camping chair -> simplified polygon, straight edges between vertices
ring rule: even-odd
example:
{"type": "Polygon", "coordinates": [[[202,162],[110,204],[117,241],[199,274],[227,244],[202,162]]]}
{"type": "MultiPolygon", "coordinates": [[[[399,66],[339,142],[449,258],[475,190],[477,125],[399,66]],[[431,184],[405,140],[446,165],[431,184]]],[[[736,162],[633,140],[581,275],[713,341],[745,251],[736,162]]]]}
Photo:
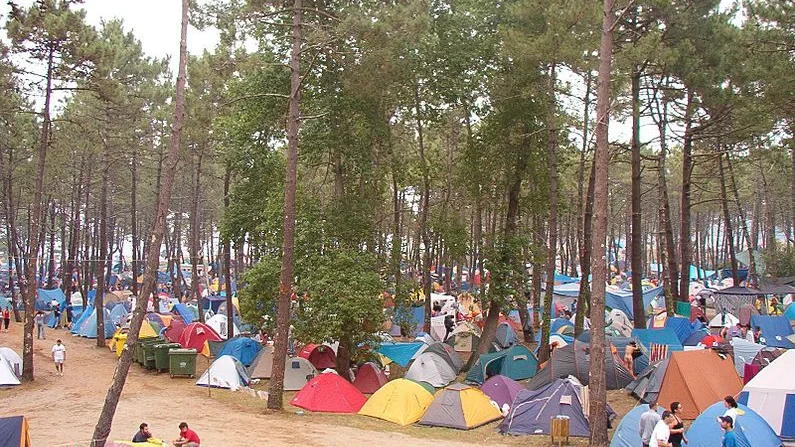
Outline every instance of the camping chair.
{"type": "Polygon", "coordinates": [[[654,343],[650,343],[649,353],[650,363],[651,364],[661,361],[668,358],[669,353],[667,345],[654,343]]]}

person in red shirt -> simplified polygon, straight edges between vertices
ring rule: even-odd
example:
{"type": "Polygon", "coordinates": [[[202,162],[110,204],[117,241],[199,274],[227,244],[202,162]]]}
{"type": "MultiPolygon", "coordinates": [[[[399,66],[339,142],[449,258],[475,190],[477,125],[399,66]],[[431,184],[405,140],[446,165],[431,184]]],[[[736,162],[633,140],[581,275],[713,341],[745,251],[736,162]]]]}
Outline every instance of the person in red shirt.
{"type": "Polygon", "coordinates": [[[181,422],[179,425],[180,433],[180,437],[172,442],[177,447],[200,447],[200,440],[198,436],[195,431],[191,430],[186,422],[181,422]]]}

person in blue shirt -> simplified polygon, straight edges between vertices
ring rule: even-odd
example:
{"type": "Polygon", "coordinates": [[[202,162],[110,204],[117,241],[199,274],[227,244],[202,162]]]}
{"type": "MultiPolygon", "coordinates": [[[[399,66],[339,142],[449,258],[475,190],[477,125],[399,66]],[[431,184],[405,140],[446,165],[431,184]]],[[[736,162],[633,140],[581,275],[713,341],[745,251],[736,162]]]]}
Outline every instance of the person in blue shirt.
{"type": "Polygon", "coordinates": [[[736,437],[735,433],[733,429],[733,419],[729,416],[720,416],[720,424],[725,433],[724,434],[722,442],[722,447],[736,447],[736,437]]]}

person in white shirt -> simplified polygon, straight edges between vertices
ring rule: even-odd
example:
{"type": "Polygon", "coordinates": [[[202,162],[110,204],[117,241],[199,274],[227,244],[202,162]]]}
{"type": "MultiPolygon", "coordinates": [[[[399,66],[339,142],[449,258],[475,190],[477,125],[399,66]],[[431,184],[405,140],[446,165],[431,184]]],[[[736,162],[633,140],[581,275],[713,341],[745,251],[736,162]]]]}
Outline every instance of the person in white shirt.
{"type": "Polygon", "coordinates": [[[61,339],[57,339],[56,344],[52,348],[52,357],[55,364],[56,372],[57,375],[63,376],[63,365],[65,360],[66,354],[66,348],[62,343],[61,339]]]}
{"type": "Polygon", "coordinates": [[[735,425],[736,423],[736,418],[739,413],[738,405],[736,401],[733,396],[726,396],[724,399],[724,406],[727,408],[725,412],[722,416],[726,416],[732,418],[732,424],[735,425]]]}
{"type": "Polygon", "coordinates": [[[672,447],[672,445],[669,441],[670,433],[670,425],[675,421],[673,416],[670,412],[666,411],[662,414],[662,419],[656,424],[649,441],[649,447],[672,447]]]}

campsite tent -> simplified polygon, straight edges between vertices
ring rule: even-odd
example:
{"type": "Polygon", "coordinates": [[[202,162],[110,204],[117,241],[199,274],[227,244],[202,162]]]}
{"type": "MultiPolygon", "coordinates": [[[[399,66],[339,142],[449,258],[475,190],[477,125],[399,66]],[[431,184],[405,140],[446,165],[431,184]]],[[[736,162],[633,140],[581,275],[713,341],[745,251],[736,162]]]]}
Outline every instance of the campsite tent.
{"type": "Polygon", "coordinates": [[[793,373],[795,369],[795,350],[788,350],[755,376],[744,387],[739,397],[738,401],[752,409],[765,419],[774,431],[783,438],[795,438],[795,377],[793,373]]]}
{"type": "MultiPolygon", "coordinates": [[[[97,338],[97,333],[98,329],[97,324],[97,309],[92,309],[91,313],[86,320],[83,321],[77,332],[79,336],[90,338],[97,338]]],[[[104,307],[102,309],[104,316],[104,338],[107,339],[111,338],[117,329],[113,323],[110,315],[110,311],[104,307]]]]}
{"type": "Polygon", "coordinates": [[[625,389],[637,398],[644,403],[648,403],[652,401],[657,401],[661,387],[668,365],[669,359],[667,358],[659,362],[650,365],[637,376],[625,389]]]}
{"type": "Polygon", "coordinates": [[[522,385],[508,377],[501,375],[494,375],[484,382],[481,386],[481,390],[502,409],[506,404],[510,407],[519,392],[525,388],[522,385]]]}
{"type": "MultiPolygon", "coordinates": [[[[734,430],[738,447],[778,447],[782,445],[781,441],[766,421],[752,409],[740,403],[739,408],[744,413],[736,418],[734,430]]],[[[720,425],[716,422],[716,418],[724,414],[725,408],[722,401],[713,404],[704,410],[692,424],[686,434],[688,441],[688,447],[712,447],[718,445],[723,435],[720,425]]]]}
{"type": "Polygon", "coordinates": [[[456,351],[461,352],[470,352],[476,349],[480,339],[481,333],[480,328],[469,322],[465,321],[459,323],[454,329],[446,342],[455,348],[456,351]]]}
{"type": "Polygon", "coordinates": [[[323,370],[327,368],[336,368],[336,356],[333,349],[329,346],[325,345],[308,344],[299,352],[298,356],[307,359],[318,370],[323,370]]]}
{"type": "Polygon", "coordinates": [[[417,422],[423,415],[433,400],[433,395],[421,385],[411,380],[403,379],[397,379],[389,382],[373,394],[360,410],[359,414],[384,420],[405,426],[417,422]]]}
{"type": "Polygon", "coordinates": [[[413,342],[405,343],[399,342],[397,343],[382,343],[379,347],[377,352],[391,360],[400,366],[405,368],[418,351],[426,345],[421,342],[413,342]]]}
{"type": "Polygon", "coordinates": [[[262,347],[258,342],[250,338],[244,337],[236,337],[227,341],[220,350],[217,355],[218,358],[224,355],[230,355],[236,358],[246,367],[250,366],[258,354],[262,347]]]}
{"type": "Polygon", "coordinates": [[[247,370],[248,374],[251,379],[268,379],[271,377],[273,361],[273,346],[264,346],[259,352],[247,370]]]}
{"type": "Polygon", "coordinates": [[[607,324],[605,330],[607,332],[617,336],[626,337],[630,337],[633,327],[632,322],[624,312],[618,309],[612,309],[607,316],[607,324]]]}
{"type": "MultiPolygon", "coordinates": [[[[618,309],[625,313],[630,319],[634,319],[632,299],[632,292],[628,290],[607,290],[605,298],[606,302],[606,306],[610,309],[618,309]]],[[[661,295],[664,287],[660,286],[646,290],[642,293],[644,308],[648,308],[657,297],[661,295]]]]}
{"type": "Polygon", "coordinates": [[[181,318],[172,318],[165,332],[165,336],[169,341],[174,343],[178,343],[182,333],[185,329],[186,325],[181,318]]]}
{"type": "Polygon", "coordinates": [[[733,360],[722,357],[712,350],[694,350],[692,351],[672,352],[659,392],[658,401],[665,403],[677,401],[683,403],[682,419],[693,419],[710,405],[728,395],[737,395],[742,388],[742,383],[735,370],[733,360]]]}
{"type": "Polygon", "coordinates": [[[208,357],[209,355],[209,349],[207,345],[207,340],[221,341],[221,337],[209,326],[198,322],[194,322],[187,326],[180,336],[178,343],[184,348],[189,349],[194,349],[208,357]]]}
{"type": "Polygon", "coordinates": [[[314,367],[308,360],[300,357],[294,357],[286,360],[284,384],[284,391],[295,391],[299,390],[314,377],[318,374],[317,370],[314,367]]]}
{"type": "Polygon", "coordinates": [[[670,328],[666,327],[661,329],[634,329],[632,332],[632,336],[645,350],[650,351],[651,343],[668,346],[668,351],[681,351],[684,349],[675,331],[670,328]]]}
{"type": "Polygon", "coordinates": [[[453,347],[445,343],[437,342],[432,342],[421,349],[415,356],[415,358],[423,353],[430,352],[438,355],[444,359],[451,367],[457,375],[463,368],[465,364],[458,353],[454,349],[453,347]]]}
{"type": "MultiPolygon", "coordinates": [[[[649,410],[648,404],[640,404],[624,415],[614,433],[609,447],[636,447],[642,444],[642,440],[638,430],[641,415],[649,410]]],[[[661,415],[663,408],[658,405],[657,412],[661,415]]]]}
{"type": "Polygon", "coordinates": [[[110,321],[115,325],[120,325],[124,324],[129,313],[125,304],[123,303],[118,303],[110,310],[110,321]]]}
{"type": "Polygon", "coordinates": [[[186,325],[198,319],[191,309],[187,305],[183,303],[177,303],[172,307],[171,312],[174,314],[179,316],[183,320],[186,325]]]}
{"type": "Polygon", "coordinates": [[[737,325],[740,320],[736,317],[730,313],[719,312],[710,320],[708,326],[711,327],[733,327],[737,325]]]}
{"type": "Polygon", "coordinates": [[[294,406],[315,412],[346,413],[357,413],[368,399],[362,393],[347,381],[336,374],[329,373],[319,375],[313,378],[295,395],[290,404],[294,406]]]}
{"type": "Polygon", "coordinates": [[[31,439],[30,439],[28,422],[24,416],[0,417],[0,445],[3,447],[32,447],[31,439]]]}
{"type": "Polygon", "coordinates": [[[353,384],[362,394],[371,394],[376,392],[381,387],[388,382],[388,378],[380,368],[375,363],[367,362],[359,367],[353,384]]]}
{"type": "Polygon", "coordinates": [[[768,346],[790,349],[795,348],[795,346],[787,337],[793,335],[793,329],[786,317],[782,316],[774,316],[752,315],[751,322],[753,328],[760,327],[762,332],[762,337],[759,341],[768,346]]]}
{"type": "Polygon", "coordinates": [[[37,297],[35,303],[35,310],[49,310],[53,308],[53,303],[57,303],[61,310],[65,309],[66,296],[60,288],[52,289],[45,289],[39,288],[37,291],[37,297]]]}
{"type": "Polygon", "coordinates": [[[678,340],[682,343],[691,335],[700,328],[700,322],[691,323],[689,318],[673,316],[668,318],[665,323],[665,327],[671,329],[675,333],[678,340]]]}
{"type": "Polygon", "coordinates": [[[0,387],[9,386],[13,386],[20,385],[20,382],[10,360],[7,360],[5,356],[0,352],[0,387]]]}
{"type": "MultiPolygon", "coordinates": [[[[589,381],[590,357],[588,344],[576,341],[574,343],[555,349],[550,360],[546,363],[528,383],[527,388],[532,390],[541,388],[559,378],[563,378],[570,375],[576,377],[582,384],[587,385],[589,381]]],[[[625,388],[632,380],[632,376],[621,360],[606,352],[605,361],[606,383],[609,390],[625,388]]]]}
{"type": "Polygon", "coordinates": [[[735,337],[731,339],[730,343],[734,351],[734,356],[735,368],[739,376],[743,378],[745,364],[752,362],[754,358],[764,347],[762,344],[752,343],[744,339],[735,337]]]}
{"type": "Polygon", "coordinates": [[[522,390],[517,396],[509,413],[499,427],[499,431],[504,434],[518,434],[529,435],[550,433],[551,418],[559,415],[568,416],[570,436],[589,436],[589,423],[585,416],[580,397],[581,386],[570,379],[556,379],[535,390],[522,390]]]}
{"type": "Polygon", "coordinates": [[[419,355],[414,361],[405,375],[405,379],[427,382],[438,388],[443,387],[456,379],[456,373],[446,360],[436,353],[428,352],[419,355]]]}
{"type": "Polygon", "coordinates": [[[12,371],[14,371],[17,376],[21,377],[23,365],[22,359],[15,351],[10,348],[6,347],[0,347],[0,361],[4,361],[8,363],[12,371]]]}
{"type": "MultiPolygon", "coordinates": [[[[228,326],[227,319],[226,315],[220,314],[216,314],[206,320],[206,325],[212,328],[222,339],[226,339],[228,336],[228,326]]],[[[234,332],[233,337],[241,335],[239,329],[235,323],[233,327],[234,332]]]]}
{"type": "Polygon", "coordinates": [[[495,344],[498,348],[502,349],[506,349],[514,345],[519,343],[519,341],[516,333],[509,323],[505,322],[499,324],[496,330],[495,340],[495,344]]]}
{"type": "Polygon", "coordinates": [[[197,386],[201,386],[236,390],[244,386],[248,385],[249,379],[246,369],[237,359],[229,355],[224,355],[216,359],[199,379],[196,383],[197,386]]]}
{"type": "Polygon", "coordinates": [[[419,422],[420,425],[452,428],[459,429],[472,429],[496,420],[502,418],[501,412],[491,404],[490,399],[480,389],[471,387],[460,383],[455,383],[436,393],[434,399],[419,422]]]}
{"type": "Polygon", "coordinates": [[[472,383],[482,383],[489,377],[496,374],[504,375],[514,380],[520,380],[527,379],[534,376],[538,368],[538,361],[531,351],[523,345],[516,345],[508,349],[492,353],[485,354],[481,354],[479,358],[469,371],[466,380],[472,383]]]}

